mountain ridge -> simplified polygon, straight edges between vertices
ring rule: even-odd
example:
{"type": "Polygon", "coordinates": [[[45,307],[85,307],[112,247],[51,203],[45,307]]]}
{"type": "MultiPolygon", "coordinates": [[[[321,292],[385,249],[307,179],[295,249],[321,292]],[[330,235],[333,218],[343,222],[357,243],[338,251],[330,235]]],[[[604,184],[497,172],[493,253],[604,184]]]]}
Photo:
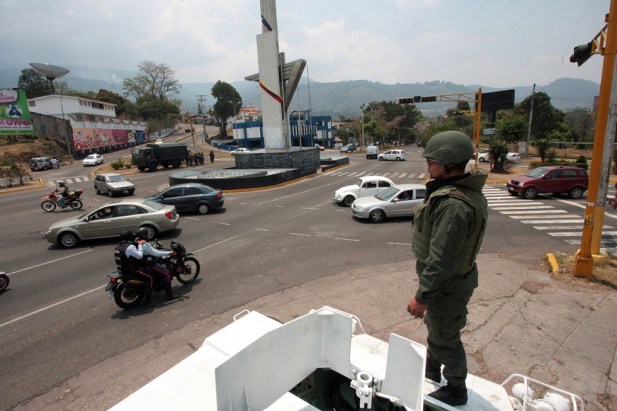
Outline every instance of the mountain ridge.
{"type": "MultiPolygon", "coordinates": [[[[315,115],[329,115],[336,119],[342,117],[356,117],[361,114],[361,104],[376,101],[391,101],[400,97],[427,96],[449,94],[472,93],[481,88],[483,93],[508,89],[515,89],[515,102],[519,102],[533,93],[533,85],[498,88],[475,84],[465,85],[439,80],[417,83],[403,83],[389,84],[367,80],[348,80],[327,83],[312,81],[308,83],[303,77],[290,106],[291,110],[307,110],[310,104],[315,115]]],[[[572,78],[559,78],[546,85],[536,85],[536,92],[542,91],[550,95],[553,106],[563,110],[578,108],[592,108],[594,97],[599,94],[600,85],[592,81],[572,78]]],[[[58,81],[66,81],[71,89],[86,91],[96,91],[103,89],[122,94],[122,81],[126,78],[135,76],[138,72],[128,70],[79,66],[66,66],[71,72],[58,81]]],[[[199,96],[205,96],[205,107],[209,108],[214,102],[210,92],[215,82],[190,82],[181,84],[182,88],[176,98],[182,100],[182,111],[196,112],[199,96]]],[[[244,106],[260,106],[258,82],[235,81],[230,83],[242,97],[244,106]]],[[[0,88],[15,88],[22,69],[30,67],[15,63],[0,62],[0,88]]],[[[455,103],[425,103],[417,106],[426,114],[432,115],[437,114],[445,107],[452,107],[455,103]]]]}

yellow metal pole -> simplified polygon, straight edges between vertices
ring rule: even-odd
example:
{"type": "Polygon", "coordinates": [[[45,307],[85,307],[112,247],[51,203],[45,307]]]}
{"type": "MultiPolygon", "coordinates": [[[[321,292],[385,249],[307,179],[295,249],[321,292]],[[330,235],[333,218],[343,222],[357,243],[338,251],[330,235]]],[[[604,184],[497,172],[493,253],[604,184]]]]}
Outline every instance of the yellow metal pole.
{"type": "Polygon", "coordinates": [[[474,117],[474,134],[473,139],[474,137],[475,153],[475,163],[474,167],[477,168],[478,166],[479,144],[480,142],[481,115],[482,109],[481,104],[482,106],[482,90],[483,89],[479,88],[476,94],[476,111],[474,117]]]}
{"type": "MultiPolygon", "coordinates": [[[[574,275],[580,277],[591,277],[593,273],[593,267],[592,244],[600,239],[594,239],[595,227],[596,223],[602,228],[603,218],[598,218],[597,205],[603,157],[605,135],[607,127],[611,88],[613,80],[616,49],[617,49],[617,0],[611,0],[610,9],[607,19],[607,38],[603,66],[598,104],[598,111],[594,139],[594,148],[592,156],[589,184],[581,244],[581,248],[576,253],[573,271],[574,275]]],[[[595,236],[601,235],[601,232],[595,236]]]]}

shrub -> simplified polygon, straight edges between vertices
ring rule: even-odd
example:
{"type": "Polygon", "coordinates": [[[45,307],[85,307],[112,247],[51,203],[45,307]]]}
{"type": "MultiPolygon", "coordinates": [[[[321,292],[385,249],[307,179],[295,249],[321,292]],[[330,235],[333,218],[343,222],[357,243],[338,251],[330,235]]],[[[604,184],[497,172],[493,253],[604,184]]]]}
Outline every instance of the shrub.
{"type": "Polygon", "coordinates": [[[111,163],[111,166],[114,170],[118,170],[124,166],[124,164],[121,159],[111,163]]]}
{"type": "Polygon", "coordinates": [[[133,165],[129,163],[125,163],[124,166],[126,169],[130,169],[132,166],[133,165]]]}
{"type": "Polygon", "coordinates": [[[578,156],[575,163],[577,167],[581,167],[582,168],[587,169],[588,165],[587,162],[587,158],[583,155],[579,155],[581,156],[578,156]]]}

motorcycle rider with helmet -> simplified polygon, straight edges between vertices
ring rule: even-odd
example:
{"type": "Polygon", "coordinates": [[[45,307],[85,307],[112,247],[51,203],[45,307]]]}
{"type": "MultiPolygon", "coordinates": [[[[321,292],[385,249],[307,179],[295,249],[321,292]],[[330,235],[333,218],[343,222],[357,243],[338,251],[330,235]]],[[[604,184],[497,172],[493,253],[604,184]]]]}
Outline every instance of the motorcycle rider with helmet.
{"type": "Polygon", "coordinates": [[[124,273],[136,276],[140,278],[144,281],[146,304],[150,304],[154,279],[147,269],[147,261],[144,259],[143,246],[135,241],[135,236],[129,229],[121,232],[121,240],[115,249],[115,257],[117,268],[124,273]]]}
{"type": "Polygon", "coordinates": [[[58,183],[58,188],[56,188],[55,192],[59,192],[60,196],[58,200],[58,204],[61,208],[65,208],[66,206],[65,202],[69,195],[69,189],[64,180],[59,180],[58,183]]]}
{"type": "MultiPolygon", "coordinates": [[[[165,266],[156,262],[154,259],[148,259],[147,270],[150,274],[162,283],[165,289],[166,297],[167,302],[176,300],[179,298],[173,294],[171,286],[171,275],[165,266]]],[[[157,249],[147,242],[148,235],[148,231],[144,226],[135,231],[138,239],[138,247],[141,247],[144,257],[166,258],[173,254],[173,251],[165,251],[157,249]]],[[[152,290],[150,287],[149,295],[147,292],[144,304],[151,304],[151,296],[152,290]]]]}

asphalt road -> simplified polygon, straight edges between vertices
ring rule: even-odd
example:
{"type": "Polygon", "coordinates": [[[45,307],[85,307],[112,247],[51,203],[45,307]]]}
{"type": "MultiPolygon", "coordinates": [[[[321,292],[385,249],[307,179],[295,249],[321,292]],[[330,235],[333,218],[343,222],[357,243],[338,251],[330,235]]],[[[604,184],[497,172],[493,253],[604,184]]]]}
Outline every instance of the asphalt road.
{"type": "MultiPolygon", "coordinates": [[[[190,287],[173,284],[182,300],[163,305],[163,294],[155,297],[156,306],[151,309],[121,310],[105,295],[106,274],[114,270],[113,248],[118,240],[104,240],[85,243],[74,249],[63,249],[47,243],[42,234],[52,222],[78,213],[73,211],[44,213],[39,205],[48,188],[0,195],[3,234],[0,238],[3,255],[0,270],[10,273],[11,287],[0,298],[0,404],[4,410],[47,391],[64,380],[110,357],[135,348],[194,321],[241,306],[261,296],[363,266],[407,260],[410,256],[410,219],[396,219],[377,225],[354,220],[349,209],[333,205],[330,197],[334,190],[355,180],[358,173],[387,175],[397,182],[420,182],[426,167],[416,147],[409,147],[409,160],[405,162],[381,162],[353,154],[351,164],[335,172],[324,173],[280,188],[241,193],[225,193],[225,210],[203,216],[184,214],[177,230],[161,236],[162,243],[177,239],[201,261],[202,269],[199,281],[190,287]]],[[[574,251],[577,247],[520,222],[503,213],[492,210],[482,251],[506,254],[528,264],[539,264],[546,251],[574,251]]],[[[130,175],[139,196],[148,196],[167,184],[168,171],[130,175]]],[[[83,199],[86,208],[98,206],[109,199],[95,194],[91,180],[70,186],[85,189],[83,199]]],[[[62,178],[88,175],[89,170],[77,164],[46,172],[45,178],[62,178]]],[[[216,168],[232,166],[234,160],[217,157],[216,168]]],[[[583,214],[583,209],[560,201],[557,206],[583,214]]]]}

